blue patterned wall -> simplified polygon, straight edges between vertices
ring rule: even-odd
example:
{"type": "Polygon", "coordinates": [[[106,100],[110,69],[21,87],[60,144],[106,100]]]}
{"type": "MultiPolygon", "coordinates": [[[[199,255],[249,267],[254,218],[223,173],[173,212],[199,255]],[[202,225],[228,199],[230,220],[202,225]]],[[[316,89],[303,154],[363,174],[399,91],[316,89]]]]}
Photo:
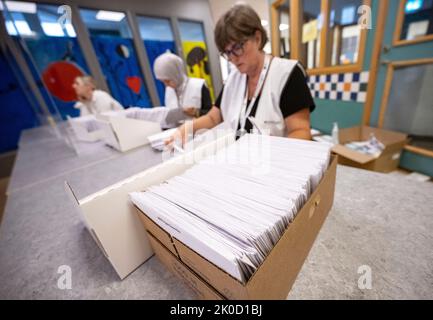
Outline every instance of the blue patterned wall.
{"type": "Polygon", "coordinates": [[[155,59],[160,55],[164,53],[168,50],[173,53],[176,53],[175,46],[175,41],[163,41],[145,40],[144,43],[150,65],[157,89],[161,105],[164,105],[165,88],[164,84],[160,81],[156,79],[153,71],[153,67],[155,59]]]}
{"type": "Polygon", "coordinates": [[[103,36],[91,36],[92,43],[104,75],[113,97],[121,103],[124,107],[135,106],[148,108],[152,106],[145,83],[141,74],[137,59],[135,53],[132,40],[113,36],[114,37],[102,35],[103,36]],[[126,79],[130,79],[130,85],[126,79]],[[131,84],[134,89],[131,89],[131,84]]]}
{"type": "Polygon", "coordinates": [[[51,112],[55,112],[50,99],[51,96],[63,119],[68,115],[75,117],[79,115],[79,111],[73,108],[75,102],[66,102],[51,95],[49,96],[43,85],[42,80],[40,76],[51,63],[59,61],[68,61],[74,64],[86,74],[88,73],[88,69],[76,38],[58,37],[40,37],[36,39],[26,39],[26,44],[32,56],[37,71],[33,68],[30,59],[27,57],[28,64],[31,68],[34,77],[37,81],[39,87],[51,112]]]}

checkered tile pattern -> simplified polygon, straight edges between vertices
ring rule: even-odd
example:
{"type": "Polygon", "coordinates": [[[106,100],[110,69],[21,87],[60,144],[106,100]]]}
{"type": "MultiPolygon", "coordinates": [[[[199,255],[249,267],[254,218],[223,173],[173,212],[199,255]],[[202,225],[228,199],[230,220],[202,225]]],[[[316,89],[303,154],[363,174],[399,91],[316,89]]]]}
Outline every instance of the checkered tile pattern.
{"type": "Polygon", "coordinates": [[[333,100],[352,101],[362,103],[366,101],[367,88],[369,76],[369,71],[358,73],[349,73],[325,75],[313,75],[309,77],[307,81],[313,97],[316,98],[333,100]]]}

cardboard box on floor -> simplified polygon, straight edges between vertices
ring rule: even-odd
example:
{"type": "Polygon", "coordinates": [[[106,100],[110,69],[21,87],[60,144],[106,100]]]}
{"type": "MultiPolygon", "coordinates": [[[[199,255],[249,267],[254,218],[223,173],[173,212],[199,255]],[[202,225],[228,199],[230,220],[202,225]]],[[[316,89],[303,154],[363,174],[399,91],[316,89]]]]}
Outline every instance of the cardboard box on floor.
{"type": "Polygon", "coordinates": [[[328,169],[319,185],[307,202],[299,212],[282,237],[259,268],[246,284],[243,284],[170,235],[156,224],[140,210],[136,208],[137,213],[144,225],[149,235],[150,242],[156,254],[163,264],[181,279],[203,299],[286,299],[289,292],[333,204],[336,174],[337,156],[333,155],[328,169]]]}
{"type": "Polygon", "coordinates": [[[340,156],[338,162],[340,164],[359,168],[378,172],[387,173],[397,169],[403,149],[407,142],[407,135],[402,133],[364,126],[355,127],[339,130],[339,140],[340,144],[333,147],[332,151],[340,156]],[[355,141],[368,141],[372,132],[378,140],[385,145],[385,148],[379,157],[377,158],[373,156],[361,153],[344,146],[344,144],[355,141]]]}
{"type": "Polygon", "coordinates": [[[79,215],[102,252],[110,262],[122,280],[154,254],[144,228],[129,198],[129,193],[143,190],[147,187],[161,182],[184,171],[200,160],[233,143],[235,137],[231,134],[219,136],[212,142],[198,146],[192,151],[168,160],[90,195],[80,199],[75,194],[68,182],[65,183],[65,187],[73,202],[79,215]]]}

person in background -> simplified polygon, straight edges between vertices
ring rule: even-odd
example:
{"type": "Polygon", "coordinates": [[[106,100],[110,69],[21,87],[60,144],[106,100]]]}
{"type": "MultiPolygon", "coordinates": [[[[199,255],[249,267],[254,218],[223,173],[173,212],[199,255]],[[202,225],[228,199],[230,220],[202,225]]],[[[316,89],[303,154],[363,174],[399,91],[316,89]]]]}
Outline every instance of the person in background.
{"type": "Polygon", "coordinates": [[[91,114],[98,114],[109,111],[122,110],[124,109],[121,104],[110,95],[106,92],[101,90],[96,89],[95,81],[92,77],[88,76],[80,76],[75,78],[74,82],[72,86],[77,96],[78,101],[73,107],[80,110],[80,116],[83,116],[91,114]]]}
{"type": "Polygon", "coordinates": [[[166,87],[165,96],[165,106],[169,108],[182,108],[186,116],[191,118],[198,117],[207,113],[212,108],[212,103],[209,90],[204,79],[186,77],[185,66],[182,59],[177,55],[167,52],[156,58],[154,64],[154,72],[157,79],[163,82],[166,87]]]}
{"type": "Polygon", "coordinates": [[[262,26],[259,16],[250,6],[243,4],[237,4],[222,16],[217,23],[214,31],[216,44],[222,56],[235,65],[236,69],[231,72],[220,94],[211,110],[204,116],[185,123],[177,131],[166,143],[169,144],[177,138],[186,141],[186,133],[194,133],[200,130],[213,128],[223,122],[225,126],[233,130],[239,137],[254,130],[276,136],[300,139],[311,139],[310,128],[310,113],[316,108],[306,81],[306,73],[298,61],[284,59],[267,55],[263,50],[268,40],[266,32],[262,26]]]}

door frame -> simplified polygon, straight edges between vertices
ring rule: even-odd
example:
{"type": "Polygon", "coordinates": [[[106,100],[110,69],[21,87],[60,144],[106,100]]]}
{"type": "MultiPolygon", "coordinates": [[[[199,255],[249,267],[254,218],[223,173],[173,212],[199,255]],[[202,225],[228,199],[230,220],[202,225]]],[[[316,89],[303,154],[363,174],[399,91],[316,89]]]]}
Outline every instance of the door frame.
{"type": "MultiPolygon", "coordinates": [[[[390,95],[391,93],[393,79],[395,70],[400,68],[429,64],[433,64],[433,56],[432,58],[420,59],[408,60],[394,61],[387,63],[388,65],[386,75],[385,84],[380,107],[378,123],[378,128],[383,128],[390,95]]],[[[405,150],[421,155],[433,158],[433,151],[426,149],[414,146],[406,145],[405,150]]]]}
{"type": "Polygon", "coordinates": [[[395,31],[394,33],[393,44],[394,47],[415,44],[433,40],[433,34],[427,35],[411,40],[401,40],[401,30],[402,32],[405,16],[405,6],[407,2],[407,0],[400,0],[395,31]]]}

